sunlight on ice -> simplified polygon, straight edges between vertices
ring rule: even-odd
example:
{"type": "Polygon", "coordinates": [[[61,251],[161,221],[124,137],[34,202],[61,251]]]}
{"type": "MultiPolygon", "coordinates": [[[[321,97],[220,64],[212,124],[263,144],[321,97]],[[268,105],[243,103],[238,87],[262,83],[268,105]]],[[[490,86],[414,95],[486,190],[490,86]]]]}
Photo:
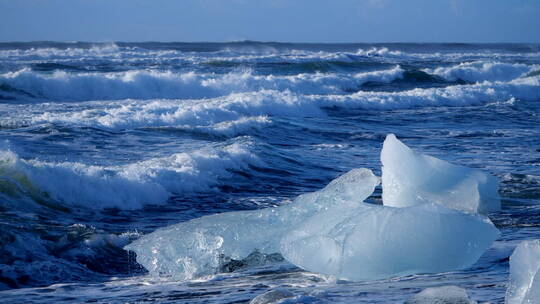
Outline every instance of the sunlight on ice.
{"type": "Polygon", "coordinates": [[[540,303],[540,240],[530,240],[521,242],[516,248],[510,258],[510,275],[509,284],[506,296],[506,304],[531,304],[540,303]]]}
{"type": "Polygon", "coordinates": [[[126,249],[135,251],[137,255],[137,261],[153,274],[172,277],[183,280],[219,272],[231,259],[242,260],[255,251],[264,254],[280,253],[280,242],[283,236],[308,218],[328,208],[339,208],[343,203],[353,199],[359,204],[372,193],[379,180],[369,169],[354,169],[335,180],[322,190],[298,196],[293,203],[278,207],[258,210],[223,213],[199,218],[160,229],[137,240],[126,247],[126,249]]]}
{"type": "Polygon", "coordinates": [[[298,266],[307,270],[336,276],[340,278],[356,281],[361,280],[370,280],[423,273],[435,273],[467,268],[474,264],[477,260],[498,236],[498,231],[488,219],[470,214],[466,214],[437,204],[426,204],[403,208],[386,207],[368,204],[355,204],[344,202],[337,208],[329,208],[309,218],[296,228],[285,235],[281,243],[281,252],[287,260],[298,266]]]}
{"type": "Polygon", "coordinates": [[[498,182],[497,178],[479,170],[457,165],[426,155],[415,152],[400,141],[393,134],[389,134],[386,138],[381,152],[382,172],[383,202],[385,206],[402,207],[411,206],[419,204],[432,203],[440,204],[450,208],[468,212],[485,214],[491,212],[500,210],[500,198],[498,192],[498,182]]]}

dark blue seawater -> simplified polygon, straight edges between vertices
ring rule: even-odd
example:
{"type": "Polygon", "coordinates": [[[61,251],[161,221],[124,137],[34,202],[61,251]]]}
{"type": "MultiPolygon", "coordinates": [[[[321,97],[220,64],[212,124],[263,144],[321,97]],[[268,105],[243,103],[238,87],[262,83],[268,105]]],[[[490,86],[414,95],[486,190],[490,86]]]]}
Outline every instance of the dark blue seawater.
{"type": "MultiPolygon", "coordinates": [[[[540,238],[540,45],[516,44],[305,44],[247,42],[229,43],[64,43],[48,42],[0,44],[0,291],[1,300],[11,303],[63,303],[86,302],[111,303],[153,302],[168,303],[245,303],[271,288],[284,287],[302,296],[300,302],[325,303],[401,303],[424,288],[445,285],[462,286],[474,300],[503,303],[508,279],[508,257],[520,240],[540,238]],[[488,171],[500,178],[503,210],[490,216],[502,235],[472,268],[449,273],[411,276],[373,282],[338,281],[303,271],[285,263],[249,268],[188,282],[152,279],[123,247],[131,241],[158,228],[210,214],[282,205],[302,193],[320,189],[339,174],[358,167],[367,167],[380,174],[379,152],[387,133],[393,133],[414,149],[455,163],[488,171]]],[[[380,188],[369,201],[380,204],[380,188]]]]}

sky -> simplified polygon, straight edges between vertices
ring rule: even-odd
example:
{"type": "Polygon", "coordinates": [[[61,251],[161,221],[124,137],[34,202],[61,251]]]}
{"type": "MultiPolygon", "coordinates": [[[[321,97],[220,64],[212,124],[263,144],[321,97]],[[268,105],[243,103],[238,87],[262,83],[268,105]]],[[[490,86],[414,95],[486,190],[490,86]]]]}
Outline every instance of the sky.
{"type": "Polygon", "coordinates": [[[0,41],[147,41],[230,41],[247,40],[293,42],[535,42],[540,43],[540,0],[0,0],[0,41]]]}

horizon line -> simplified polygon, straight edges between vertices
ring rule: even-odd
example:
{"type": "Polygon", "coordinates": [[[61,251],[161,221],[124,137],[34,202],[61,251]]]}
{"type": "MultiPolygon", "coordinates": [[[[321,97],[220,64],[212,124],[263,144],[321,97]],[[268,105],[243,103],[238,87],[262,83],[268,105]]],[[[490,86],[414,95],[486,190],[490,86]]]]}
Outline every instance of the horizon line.
{"type": "Polygon", "coordinates": [[[540,44],[540,41],[534,42],[522,42],[518,41],[514,42],[498,42],[494,41],[488,42],[443,41],[439,42],[431,41],[397,41],[375,42],[360,41],[352,42],[330,42],[298,41],[273,41],[253,40],[247,39],[245,40],[234,40],[212,41],[176,41],[172,40],[166,41],[145,40],[135,41],[107,40],[95,41],[73,40],[32,40],[10,41],[0,41],[1,44],[19,43],[23,44],[32,43],[64,43],[68,44],[83,43],[97,43],[101,44],[114,43],[182,43],[189,44],[206,43],[211,44],[244,43],[276,44],[337,44],[335,45],[344,44],[342,45],[349,44],[540,44]]]}

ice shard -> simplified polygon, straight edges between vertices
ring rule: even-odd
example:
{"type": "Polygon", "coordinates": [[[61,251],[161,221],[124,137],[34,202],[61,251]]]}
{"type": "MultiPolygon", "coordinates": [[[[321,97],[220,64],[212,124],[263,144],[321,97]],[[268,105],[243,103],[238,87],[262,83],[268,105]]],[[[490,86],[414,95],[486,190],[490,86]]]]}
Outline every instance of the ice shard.
{"type": "Polygon", "coordinates": [[[491,212],[500,210],[500,198],[498,192],[498,179],[491,175],[480,170],[452,164],[440,159],[414,151],[398,140],[394,134],[389,134],[384,142],[381,153],[383,200],[384,206],[405,207],[428,203],[436,203],[451,208],[468,212],[485,214],[491,212]]]}
{"type": "Polygon", "coordinates": [[[510,258],[510,276],[509,283],[506,295],[506,304],[535,304],[540,303],[540,240],[528,240],[520,243],[516,248],[510,258]]]}

